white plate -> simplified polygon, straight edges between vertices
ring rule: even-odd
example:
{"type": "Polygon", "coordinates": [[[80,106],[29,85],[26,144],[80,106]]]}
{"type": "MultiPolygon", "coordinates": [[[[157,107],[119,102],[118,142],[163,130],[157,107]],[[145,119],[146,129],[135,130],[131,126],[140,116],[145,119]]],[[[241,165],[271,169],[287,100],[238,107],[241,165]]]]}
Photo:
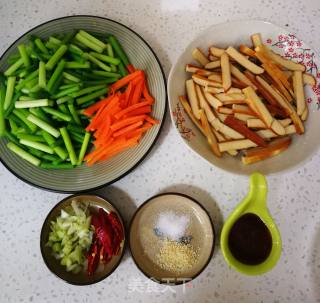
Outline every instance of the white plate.
{"type": "Polygon", "coordinates": [[[319,59],[315,52],[305,43],[294,35],[282,28],[270,23],[261,21],[235,21],[212,26],[203,32],[187,46],[171,70],[168,81],[168,92],[171,117],[177,130],[181,137],[188,147],[212,164],[231,173],[242,174],[249,174],[255,171],[259,171],[265,174],[275,173],[284,171],[300,165],[310,159],[313,154],[318,150],[320,143],[318,139],[320,129],[319,125],[320,93],[320,70],[319,59]],[[235,158],[230,156],[226,155],[220,159],[215,157],[212,153],[208,145],[206,140],[189,118],[183,109],[178,99],[179,95],[185,95],[185,80],[189,79],[191,75],[185,72],[185,64],[194,62],[192,58],[191,53],[194,48],[198,47],[205,51],[212,45],[224,48],[230,45],[237,46],[242,43],[243,44],[251,45],[250,35],[258,32],[261,33],[265,43],[282,56],[291,56],[294,61],[303,62],[306,66],[307,71],[313,74],[317,79],[318,86],[313,88],[307,87],[306,92],[306,96],[309,104],[309,118],[305,124],[306,132],[303,136],[293,135],[293,142],[288,150],[278,156],[250,165],[243,165],[239,156],[235,158]]]}

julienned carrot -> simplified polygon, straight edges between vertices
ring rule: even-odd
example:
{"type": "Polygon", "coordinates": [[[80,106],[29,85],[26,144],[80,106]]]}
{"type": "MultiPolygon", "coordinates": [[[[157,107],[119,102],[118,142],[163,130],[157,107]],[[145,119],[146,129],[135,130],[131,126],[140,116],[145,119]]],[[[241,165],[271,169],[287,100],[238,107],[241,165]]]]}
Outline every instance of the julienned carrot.
{"type": "Polygon", "coordinates": [[[134,73],[135,71],[135,69],[133,65],[131,64],[127,65],[126,67],[129,72],[130,73],[134,73]]]}
{"type": "Polygon", "coordinates": [[[126,108],[128,106],[130,98],[131,98],[132,93],[133,89],[133,85],[131,81],[128,85],[128,86],[125,92],[125,98],[124,107],[122,108],[126,108]]]}
{"type": "Polygon", "coordinates": [[[146,124],[139,128],[138,128],[130,133],[129,133],[125,136],[128,138],[134,137],[138,135],[141,135],[153,126],[153,124],[147,123],[146,124]]]}
{"type": "Polygon", "coordinates": [[[86,130],[95,130],[98,125],[102,122],[104,118],[112,109],[118,105],[119,101],[119,98],[116,94],[109,102],[109,103],[104,106],[101,107],[96,115],[92,120],[90,124],[87,126],[86,130]]]}
{"type": "Polygon", "coordinates": [[[154,98],[150,95],[146,81],[145,81],[143,89],[143,94],[144,98],[152,104],[154,102],[154,98]]]}
{"type": "MultiPolygon", "coordinates": [[[[89,162],[94,160],[95,159],[99,160],[98,159],[105,153],[106,148],[101,147],[96,149],[85,157],[85,160],[89,162]]],[[[114,142],[115,141],[114,138],[109,138],[105,143],[104,147],[105,146],[112,146],[112,145],[114,142]]]]}
{"type": "Polygon", "coordinates": [[[116,140],[112,141],[112,144],[110,144],[102,149],[92,157],[88,161],[88,165],[91,165],[103,158],[104,159],[109,158],[114,155],[127,148],[136,145],[138,142],[138,136],[128,139],[120,138],[116,140]]]}
{"type": "Polygon", "coordinates": [[[89,107],[85,109],[83,113],[87,116],[91,116],[101,108],[99,107],[106,105],[113,97],[113,95],[111,95],[106,98],[101,100],[89,107]]]}
{"type": "Polygon", "coordinates": [[[138,70],[122,78],[116,82],[112,85],[111,86],[111,90],[113,90],[115,91],[125,86],[131,81],[137,77],[143,77],[143,72],[142,70],[138,70]]]}
{"type": "Polygon", "coordinates": [[[140,100],[144,85],[144,79],[141,79],[136,85],[133,93],[132,96],[130,104],[131,105],[137,104],[139,101],[140,100]]]}
{"type": "Polygon", "coordinates": [[[107,151],[101,159],[101,160],[105,160],[113,156],[126,149],[130,147],[133,147],[139,143],[139,139],[141,138],[141,135],[139,135],[126,141],[123,145],[119,145],[116,147],[107,151]]]}
{"type": "Polygon", "coordinates": [[[151,105],[149,101],[143,101],[145,102],[140,102],[136,104],[130,106],[125,109],[124,109],[116,114],[115,117],[117,119],[119,119],[130,112],[141,107],[142,107],[146,106],[151,105]]]}
{"type": "Polygon", "coordinates": [[[117,137],[125,134],[137,128],[143,124],[143,121],[139,121],[137,122],[132,124],[126,127],[124,127],[124,128],[113,133],[113,137],[117,137]]]}
{"type": "Polygon", "coordinates": [[[154,125],[155,124],[159,124],[159,120],[154,119],[149,116],[146,116],[145,120],[154,125]]]}
{"type": "Polygon", "coordinates": [[[98,161],[107,159],[121,152],[138,144],[143,134],[155,124],[159,123],[159,121],[149,116],[152,111],[151,105],[154,103],[154,99],[148,92],[145,76],[143,71],[137,70],[119,80],[110,88],[111,94],[106,98],[98,102],[85,110],[85,114],[93,117],[86,130],[94,131],[93,135],[96,139],[93,143],[96,149],[85,157],[88,165],[91,165],[98,161]]]}
{"type": "Polygon", "coordinates": [[[94,134],[94,137],[97,138],[99,137],[108,130],[109,130],[110,124],[111,124],[111,120],[110,115],[107,115],[105,118],[105,125],[97,130],[94,134]]]}
{"type": "Polygon", "coordinates": [[[124,118],[138,115],[142,114],[146,114],[151,113],[152,109],[151,110],[151,106],[147,105],[149,106],[146,106],[136,109],[125,115],[124,114],[124,118]]]}
{"type": "Polygon", "coordinates": [[[114,131],[118,130],[124,127],[137,122],[142,121],[148,118],[146,115],[139,115],[137,116],[126,118],[120,121],[116,122],[112,125],[110,127],[111,130],[114,131]]]}

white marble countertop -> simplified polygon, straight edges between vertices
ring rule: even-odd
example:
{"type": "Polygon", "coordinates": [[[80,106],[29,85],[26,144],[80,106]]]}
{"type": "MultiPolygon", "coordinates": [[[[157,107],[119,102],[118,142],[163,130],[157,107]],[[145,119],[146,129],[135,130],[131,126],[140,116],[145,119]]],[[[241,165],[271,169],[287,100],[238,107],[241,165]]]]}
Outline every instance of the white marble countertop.
{"type": "MultiPolygon", "coordinates": [[[[319,153],[304,166],[280,176],[268,177],[269,189],[269,208],[281,231],[283,242],[283,253],[277,266],[271,272],[259,277],[249,277],[239,274],[228,267],[218,246],[209,265],[202,274],[186,287],[180,286],[169,288],[150,282],[140,273],[127,252],[121,264],[112,276],[95,285],[83,287],[71,286],[58,279],[49,272],[42,260],[39,247],[39,236],[42,223],[49,210],[64,196],[40,190],[23,183],[11,174],[1,164],[0,169],[0,302],[177,302],[320,302],[320,174],[319,169],[320,157],[319,153]]],[[[257,1],[177,0],[145,1],[52,0],[33,1],[12,0],[0,2],[0,54],[24,32],[45,21],[58,17],[75,14],[88,14],[104,16],[126,24],[139,33],[148,41],[158,55],[167,74],[181,51],[201,30],[213,24],[230,20],[262,19],[290,29],[319,52],[320,46],[320,4],[318,0],[265,0],[257,1]]],[[[209,166],[205,161],[188,150],[173,128],[168,115],[163,131],[156,145],[142,164],[129,175],[113,185],[98,191],[117,204],[127,223],[137,207],[150,196],[167,191],[183,192],[201,201],[209,210],[219,235],[223,220],[246,193],[248,182],[247,178],[234,176],[209,166]]]]}

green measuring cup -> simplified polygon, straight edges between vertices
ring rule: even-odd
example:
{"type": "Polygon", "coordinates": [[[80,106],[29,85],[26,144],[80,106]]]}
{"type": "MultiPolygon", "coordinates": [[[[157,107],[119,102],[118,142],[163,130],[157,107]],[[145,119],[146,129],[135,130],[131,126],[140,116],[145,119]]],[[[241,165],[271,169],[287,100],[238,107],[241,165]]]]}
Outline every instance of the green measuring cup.
{"type": "Polygon", "coordinates": [[[259,275],[270,271],[276,264],[281,254],[282,247],[280,233],[269,212],[266,205],[267,189],[267,185],[265,176],[256,172],[250,176],[250,189],[248,194],[239,205],[235,208],[226,221],[222,229],[220,242],[222,253],[227,263],[238,272],[249,275],[259,275]],[[248,213],[252,213],[258,216],[269,229],[272,239],[272,246],[271,251],[267,259],[262,263],[255,265],[249,265],[239,262],[232,254],[229,249],[228,240],[230,231],[235,222],[242,216],[248,213]]]}

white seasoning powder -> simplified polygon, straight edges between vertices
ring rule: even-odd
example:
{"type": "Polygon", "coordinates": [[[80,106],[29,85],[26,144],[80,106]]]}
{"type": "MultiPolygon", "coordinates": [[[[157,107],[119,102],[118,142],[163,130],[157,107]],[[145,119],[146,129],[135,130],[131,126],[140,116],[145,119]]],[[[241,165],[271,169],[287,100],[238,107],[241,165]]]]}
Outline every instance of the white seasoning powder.
{"type": "Polygon", "coordinates": [[[178,241],[184,236],[190,220],[188,216],[184,215],[178,215],[172,211],[170,211],[166,212],[160,213],[158,219],[156,223],[156,228],[158,232],[158,233],[172,241],[178,241]]]}

